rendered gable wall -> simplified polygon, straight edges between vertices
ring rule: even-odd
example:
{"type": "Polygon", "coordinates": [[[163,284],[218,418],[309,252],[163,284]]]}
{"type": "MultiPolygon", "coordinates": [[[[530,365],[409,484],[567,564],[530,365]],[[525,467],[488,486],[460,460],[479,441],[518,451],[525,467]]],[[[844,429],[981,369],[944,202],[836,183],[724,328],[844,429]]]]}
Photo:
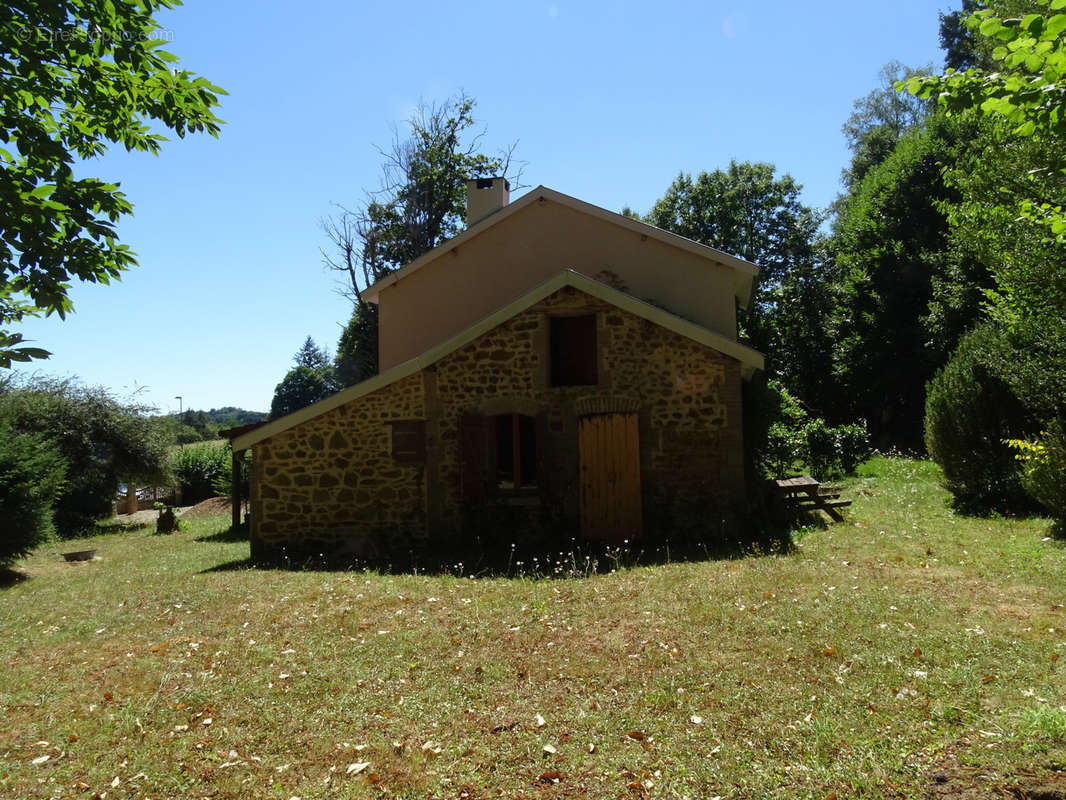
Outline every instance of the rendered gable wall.
{"type": "Polygon", "coordinates": [[[493,225],[469,241],[382,290],[379,297],[379,354],[381,370],[386,370],[421,353],[461,331],[563,269],[571,269],[613,286],[732,339],[737,339],[732,269],[549,200],[538,201],[493,225]]]}

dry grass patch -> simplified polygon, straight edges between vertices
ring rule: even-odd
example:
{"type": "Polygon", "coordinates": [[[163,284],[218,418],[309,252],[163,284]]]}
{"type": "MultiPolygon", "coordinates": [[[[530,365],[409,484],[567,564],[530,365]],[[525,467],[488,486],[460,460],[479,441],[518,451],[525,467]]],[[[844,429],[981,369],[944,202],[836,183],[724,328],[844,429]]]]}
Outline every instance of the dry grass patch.
{"type": "Polygon", "coordinates": [[[927,463],[879,459],[849,489],[857,501],[848,523],[802,532],[793,553],[635,569],[580,579],[480,579],[345,572],[293,572],[246,569],[247,544],[221,541],[226,518],[193,521],[185,532],[165,537],[142,531],[94,539],[102,561],[68,565],[48,546],[19,566],[29,578],[0,594],[0,694],[7,717],[0,733],[0,793],[6,796],[211,797],[729,797],[931,797],[955,790],[991,794],[1054,781],[1066,762],[1066,700],[1062,670],[1066,547],[1047,536],[1047,521],[979,520],[952,515],[927,463]]]}

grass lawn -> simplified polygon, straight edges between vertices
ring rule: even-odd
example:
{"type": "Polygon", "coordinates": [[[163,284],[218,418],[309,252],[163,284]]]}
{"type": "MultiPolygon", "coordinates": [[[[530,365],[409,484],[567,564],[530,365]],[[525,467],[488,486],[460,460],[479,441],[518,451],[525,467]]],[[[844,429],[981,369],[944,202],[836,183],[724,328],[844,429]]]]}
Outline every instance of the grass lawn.
{"type": "Polygon", "coordinates": [[[846,523],[802,531],[792,553],[622,570],[612,574],[562,579],[492,579],[351,572],[296,572],[246,569],[247,543],[221,541],[227,518],[200,520],[178,535],[156,536],[150,527],[96,538],[102,560],[67,565],[57,553],[82,546],[49,545],[17,566],[29,578],[0,591],[0,797],[277,798],[372,797],[812,797],[1024,797],[1066,789],[1066,542],[1050,537],[1047,520],[974,519],[953,515],[930,463],[878,458],[847,484],[846,496],[856,499],[846,523]]]}

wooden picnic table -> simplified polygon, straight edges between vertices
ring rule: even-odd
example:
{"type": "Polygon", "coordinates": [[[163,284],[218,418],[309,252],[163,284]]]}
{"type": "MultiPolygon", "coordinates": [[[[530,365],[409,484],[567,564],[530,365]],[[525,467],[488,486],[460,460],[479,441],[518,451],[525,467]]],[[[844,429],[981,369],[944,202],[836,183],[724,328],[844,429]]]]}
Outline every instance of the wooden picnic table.
{"type": "Polygon", "coordinates": [[[824,486],[810,475],[803,475],[777,479],[773,481],[775,491],[778,497],[787,504],[796,509],[815,509],[822,510],[837,522],[844,522],[843,517],[837,509],[851,505],[851,500],[839,500],[840,493],[838,488],[824,486]]]}

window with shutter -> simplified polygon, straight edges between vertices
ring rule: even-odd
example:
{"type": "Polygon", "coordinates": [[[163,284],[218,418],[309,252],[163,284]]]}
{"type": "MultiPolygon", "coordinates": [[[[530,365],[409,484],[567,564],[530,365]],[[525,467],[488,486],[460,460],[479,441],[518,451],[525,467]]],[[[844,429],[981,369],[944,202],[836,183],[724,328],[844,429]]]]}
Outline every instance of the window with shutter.
{"type": "Polygon", "coordinates": [[[596,385],[598,381],[597,354],[596,315],[550,318],[550,377],[552,386],[573,386],[596,385]]]}
{"type": "Polygon", "coordinates": [[[391,429],[391,450],[394,460],[401,463],[415,464],[425,462],[425,422],[421,420],[400,420],[388,422],[391,429]]]}

